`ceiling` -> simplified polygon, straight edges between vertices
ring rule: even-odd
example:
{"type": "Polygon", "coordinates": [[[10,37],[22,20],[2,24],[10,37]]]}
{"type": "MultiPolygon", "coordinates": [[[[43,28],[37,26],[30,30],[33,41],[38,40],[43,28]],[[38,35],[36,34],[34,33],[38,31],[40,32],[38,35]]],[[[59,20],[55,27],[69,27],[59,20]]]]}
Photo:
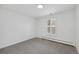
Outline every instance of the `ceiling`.
{"type": "Polygon", "coordinates": [[[38,6],[35,4],[4,4],[3,7],[8,8],[8,9],[16,11],[24,14],[32,17],[37,17],[47,15],[51,13],[56,13],[66,10],[73,8],[74,8],[74,5],[72,4],[43,4],[44,8],[40,9],[36,7],[38,6]]]}

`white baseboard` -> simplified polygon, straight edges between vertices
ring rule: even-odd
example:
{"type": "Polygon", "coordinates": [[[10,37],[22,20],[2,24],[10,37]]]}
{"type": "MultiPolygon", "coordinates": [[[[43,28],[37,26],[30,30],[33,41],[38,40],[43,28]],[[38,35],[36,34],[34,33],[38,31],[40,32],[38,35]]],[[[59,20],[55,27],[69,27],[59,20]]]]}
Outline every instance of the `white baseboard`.
{"type": "Polygon", "coordinates": [[[51,38],[42,36],[38,38],[42,38],[53,41],[62,43],[70,45],[75,46],[75,44],[71,42],[60,40],[61,39],[51,38]]]}
{"type": "MultiPolygon", "coordinates": [[[[16,41],[16,42],[12,42],[13,43],[5,44],[5,45],[0,46],[0,49],[8,47],[8,46],[14,45],[18,43],[20,43],[25,41],[27,41],[33,38],[25,39],[24,40],[16,41]]],[[[33,37],[34,38],[34,37],[33,37]]]]}
{"type": "Polygon", "coordinates": [[[58,39],[45,37],[33,37],[29,39],[25,39],[20,41],[14,42],[7,44],[0,46],[0,49],[13,45],[24,41],[27,41],[33,38],[42,38],[53,41],[62,43],[70,45],[75,46],[75,44],[71,42],[63,41],[58,39]]]}

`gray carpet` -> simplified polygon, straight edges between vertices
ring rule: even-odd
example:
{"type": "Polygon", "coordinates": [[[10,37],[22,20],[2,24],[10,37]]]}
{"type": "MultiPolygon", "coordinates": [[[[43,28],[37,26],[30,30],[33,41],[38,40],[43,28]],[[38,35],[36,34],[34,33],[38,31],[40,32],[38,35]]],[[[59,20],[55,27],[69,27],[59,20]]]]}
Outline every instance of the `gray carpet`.
{"type": "Polygon", "coordinates": [[[46,39],[35,38],[33,39],[19,43],[5,48],[1,49],[0,50],[0,54],[76,54],[77,53],[76,48],[72,46],[59,43],[51,41],[46,40],[46,39]]]}

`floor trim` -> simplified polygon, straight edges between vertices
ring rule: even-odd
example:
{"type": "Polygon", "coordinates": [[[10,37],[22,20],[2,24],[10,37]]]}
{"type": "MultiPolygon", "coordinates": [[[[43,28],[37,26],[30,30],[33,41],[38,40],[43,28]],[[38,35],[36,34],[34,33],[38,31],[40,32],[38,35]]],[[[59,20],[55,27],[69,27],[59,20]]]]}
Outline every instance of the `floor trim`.
{"type": "Polygon", "coordinates": [[[77,46],[75,44],[71,42],[63,41],[59,39],[51,38],[42,36],[37,38],[42,38],[48,40],[57,42],[65,44],[75,46],[73,47],[77,46]]]}
{"type": "Polygon", "coordinates": [[[64,44],[74,46],[74,47],[76,46],[72,43],[64,41],[58,40],[53,38],[43,37],[35,37],[28,39],[26,40],[26,39],[22,41],[14,42],[10,44],[5,45],[1,47],[0,48],[1,49],[14,45],[19,43],[30,40],[34,38],[40,38],[52,41],[64,44]]]}
{"type": "Polygon", "coordinates": [[[36,38],[34,37],[32,38],[25,40],[27,39],[25,39],[21,41],[15,42],[5,45],[1,47],[0,48],[1,49],[11,46],[16,44],[21,43],[25,41],[32,40],[30,39],[36,38]]]}

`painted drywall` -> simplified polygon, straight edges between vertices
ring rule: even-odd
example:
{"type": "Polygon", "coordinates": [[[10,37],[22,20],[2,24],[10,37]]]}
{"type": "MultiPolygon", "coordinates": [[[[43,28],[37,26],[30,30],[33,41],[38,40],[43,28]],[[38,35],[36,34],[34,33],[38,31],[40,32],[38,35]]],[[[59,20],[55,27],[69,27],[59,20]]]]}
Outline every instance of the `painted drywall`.
{"type": "Polygon", "coordinates": [[[26,40],[30,39],[34,37],[35,37],[35,20],[32,18],[28,16],[23,15],[19,13],[9,10],[5,8],[1,8],[3,9],[0,9],[0,48],[2,48],[16,43],[26,40]],[[2,36],[2,34],[3,34],[3,35],[2,36]]]}
{"type": "Polygon", "coordinates": [[[76,5],[76,47],[79,53],[79,5],[76,5]]]}
{"type": "Polygon", "coordinates": [[[74,21],[75,23],[74,18],[75,13],[74,15],[74,9],[68,10],[69,11],[64,11],[60,13],[55,14],[56,20],[57,18],[56,23],[56,34],[51,34],[47,32],[47,22],[49,18],[47,17],[49,16],[40,17],[36,18],[36,20],[31,17],[27,16],[22,14],[8,9],[2,8],[0,10],[0,48],[7,47],[5,46],[13,45],[13,44],[27,40],[31,38],[38,37],[48,37],[50,40],[50,38],[54,38],[58,40],[57,41],[59,40],[68,42],[74,45],[75,43],[75,39],[74,41],[75,36],[74,31],[74,21]]]}
{"type": "MultiPolygon", "coordinates": [[[[56,34],[51,34],[47,32],[47,23],[49,19],[49,17],[48,16],[38,17],[37,20],[36,19],[38,26],[37,24],[38,29],[37,27],[38,32],[37,30],[38,34],[37,32],[37,37],[47,38],[45,37],[49,38],[48,39],[53,38],[57,41],[63,42],[68,44],[75,45],[75,36],[74,23],[74,17],[75,11],[74,13],[74,8],[69,10],[68,10],[55,14],[56,22],[56,34]]],[[[52,40],[53,39],[51,39],[51,40],[52,40]]]]}
{"type": "MultiPolygon", "coordinates": [[[[3,26],[2,23],[3,25],[2,21],[2,17],[1,13],[2,15],[1,9],[0,7],[0,44],[2,43],[3,37],[3,26]]],[[[1,46],[2,45],[0,45],[0,46],[1,46]]]]}

